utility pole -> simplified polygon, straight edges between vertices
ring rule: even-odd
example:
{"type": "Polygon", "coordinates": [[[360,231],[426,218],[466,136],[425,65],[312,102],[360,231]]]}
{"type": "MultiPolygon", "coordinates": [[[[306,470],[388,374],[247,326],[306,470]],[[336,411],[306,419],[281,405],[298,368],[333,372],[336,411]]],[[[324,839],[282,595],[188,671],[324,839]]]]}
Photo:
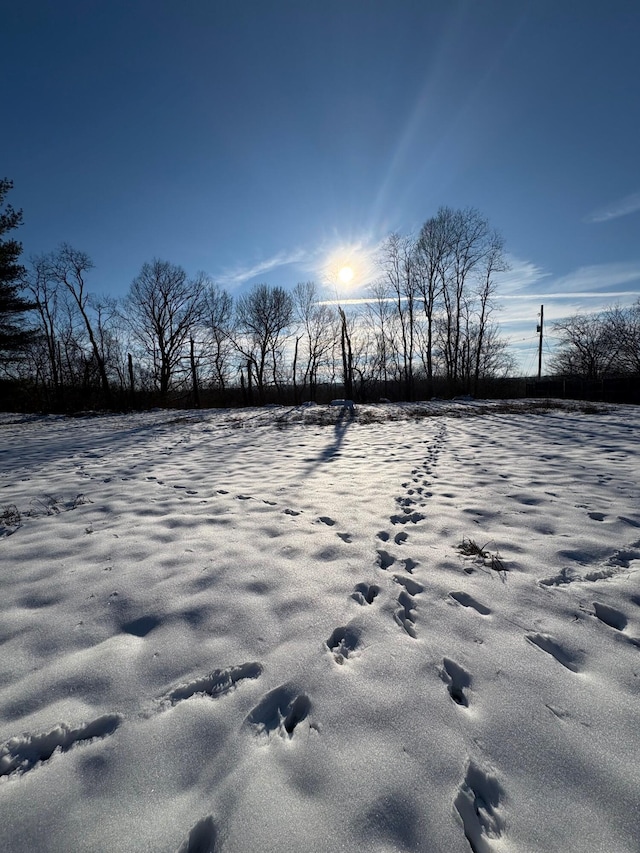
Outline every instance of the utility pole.
{"type": "Polygon", "coordinates": [[[542,379],[541,378],[542,366],[542,356],[543,334],[543,327],[544,307],[545,306],[541,305],[540,316],[540,322],[537,327],[537,331],[539,334],[538,363],[538,380],[542,379]]]}

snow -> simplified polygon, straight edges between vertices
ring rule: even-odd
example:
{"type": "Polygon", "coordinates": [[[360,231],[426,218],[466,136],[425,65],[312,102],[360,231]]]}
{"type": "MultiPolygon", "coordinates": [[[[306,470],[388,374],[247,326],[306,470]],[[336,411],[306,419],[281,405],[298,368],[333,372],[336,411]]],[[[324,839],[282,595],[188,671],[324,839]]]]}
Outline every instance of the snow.
{"type": "Polygon", "coordinates": [[[0,847],[12,853],[91,851],[130,853],[388,851],[637,853],[640,834],[640,456],[640,410],[631,407],[461,400],[410,405],[359,405],[354,413],[330,406],[189,412],[165,412],[77,418],[0,416],[0,566],[0,847]]]}

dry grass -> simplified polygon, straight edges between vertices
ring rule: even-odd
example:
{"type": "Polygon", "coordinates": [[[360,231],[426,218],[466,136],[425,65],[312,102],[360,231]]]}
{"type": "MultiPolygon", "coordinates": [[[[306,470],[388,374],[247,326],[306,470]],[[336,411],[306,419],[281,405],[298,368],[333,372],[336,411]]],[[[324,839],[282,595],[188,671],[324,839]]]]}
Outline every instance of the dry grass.
{"type": "Polygon", "coordinates": [[[488,542],[481,546],[473,539],[464,537],[461,542],[457,547],[463,556],[469,557],[473,557],[475,561],[479,562],[493,570],[499,572],[503,572],[507,571],[503,561],[500,556],[498,551],[493,552],[487,549],[488,542]]]}
{"type": "Polygon", "coordinates": [[[8,535],[13,532],[21,526],[22,520],[21,514],[18,508],[15,504],[7,504],[9,505],[4,505],[0,511],[0,532],[5,533],[8,535]]]}

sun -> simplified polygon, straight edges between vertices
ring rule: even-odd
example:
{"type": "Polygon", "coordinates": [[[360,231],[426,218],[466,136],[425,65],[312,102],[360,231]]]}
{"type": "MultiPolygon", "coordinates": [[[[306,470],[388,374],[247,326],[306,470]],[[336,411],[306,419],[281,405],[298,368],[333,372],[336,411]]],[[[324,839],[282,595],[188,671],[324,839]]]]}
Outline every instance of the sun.
{"type": "Polygon", "coordinates": [[[321,269],[323,284],[335,292],[336,297],[349,295],[353,297],[356,292],[366,287],[375,279],[377,274],[374,262],[374,248],[361,242],[337,244],[327,255],[321,269]]]}
{"type": "Polygon", "coordinates": [[[354,271],[352,267],[347,265],[341,267],[338,273],[338,277],[340,281],[344,284],[349,284],[353,280],[354,276],[354,271]]]}

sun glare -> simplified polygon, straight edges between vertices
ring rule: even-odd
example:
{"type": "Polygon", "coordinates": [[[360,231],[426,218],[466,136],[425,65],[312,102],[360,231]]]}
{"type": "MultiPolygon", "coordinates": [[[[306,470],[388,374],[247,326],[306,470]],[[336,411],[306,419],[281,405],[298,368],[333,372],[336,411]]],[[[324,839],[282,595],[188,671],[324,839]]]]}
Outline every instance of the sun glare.
{"type": "Polygon", "coordinates": [[[338,273],[338,277],[343,284],[349,284],[353,280],[354,276],[354,269],[350,266],[346,265],[341,268],[338,273]]]}
{"type": "Polygon", "coordinates": [[[322,268],[322,277],[324,285],[336,291],[336,296],[353,296],[363,288],[367,287],[375,278],[376,274],[374,259],[374,250],[362,242],[338,244],[332,252],[328,254],[322,268]]]}

